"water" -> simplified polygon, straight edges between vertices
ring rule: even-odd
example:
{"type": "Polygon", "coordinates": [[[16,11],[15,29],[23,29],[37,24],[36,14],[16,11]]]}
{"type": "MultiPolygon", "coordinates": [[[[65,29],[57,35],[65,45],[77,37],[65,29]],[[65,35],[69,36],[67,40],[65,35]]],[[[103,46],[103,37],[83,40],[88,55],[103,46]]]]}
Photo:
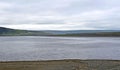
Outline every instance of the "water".
{"type": "Polygon", "coordinates": [[[0,37],[0,61],[14,61],[31,60],[49,60],[66,59],[111,59],[120,60],[120,38],[118,37],[52,37],[32,36],[14,36],[12,37],[0,37]]]}

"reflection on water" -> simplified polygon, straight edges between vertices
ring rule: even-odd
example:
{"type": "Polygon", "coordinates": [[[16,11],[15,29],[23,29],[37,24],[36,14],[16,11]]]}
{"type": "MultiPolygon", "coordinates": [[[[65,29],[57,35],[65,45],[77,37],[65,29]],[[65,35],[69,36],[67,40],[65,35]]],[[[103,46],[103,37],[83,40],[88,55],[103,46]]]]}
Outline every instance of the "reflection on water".
{"type": "Polygon", "coordinates": [[[114,38],[116,37],[85,37],[87,38],[83,37],[49,37],[35,36],[37,37],[31,36],[25,36],[19,37],[21,36],[17,36],[15,37],[0,37],[0,61],[6,61],[13,60],[11,61],[22,60],[46,60],[63,59],[115,59],[120,60],[120,38],[118,37],[114,38]]]}

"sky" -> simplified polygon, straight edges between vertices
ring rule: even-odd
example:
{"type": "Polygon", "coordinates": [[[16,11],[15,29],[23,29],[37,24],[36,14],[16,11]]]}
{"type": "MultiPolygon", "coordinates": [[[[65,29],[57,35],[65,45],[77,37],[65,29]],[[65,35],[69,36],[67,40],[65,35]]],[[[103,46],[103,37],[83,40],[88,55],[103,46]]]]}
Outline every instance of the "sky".
{"type": "Polygon", "coordinates": [[[120,0],[0,0],[0,27],[5,27],[17,29],[36,30],[120,30],[120,0]]]}

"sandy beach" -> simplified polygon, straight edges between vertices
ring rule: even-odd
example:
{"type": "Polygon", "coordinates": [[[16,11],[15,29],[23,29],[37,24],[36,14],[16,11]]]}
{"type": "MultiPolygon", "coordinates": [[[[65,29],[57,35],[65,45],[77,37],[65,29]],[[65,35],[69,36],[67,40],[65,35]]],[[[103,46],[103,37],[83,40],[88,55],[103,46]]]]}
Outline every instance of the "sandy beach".
{"type": "Polygon", "coordinates": [[[70,60],[55,60],[39,61],[12,61],[0,62],[0,70],[120,70],[120,60],[80,60],[76,59],[78,60],[74,59],[74,60],[72,59],[70,60]]]}

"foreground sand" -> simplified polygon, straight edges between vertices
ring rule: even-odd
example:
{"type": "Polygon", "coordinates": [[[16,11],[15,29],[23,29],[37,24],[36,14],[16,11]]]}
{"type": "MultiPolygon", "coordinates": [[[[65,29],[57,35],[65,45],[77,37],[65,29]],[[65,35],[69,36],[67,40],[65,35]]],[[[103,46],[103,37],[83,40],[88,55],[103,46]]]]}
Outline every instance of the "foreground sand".
{"type": "Polygon", "coordinates": [[[9,62],[0,62],[0,70],[120,70],[120,60],[51,60],[49,61],[15,61],[11,62],[13,61],[9,62]]]}

